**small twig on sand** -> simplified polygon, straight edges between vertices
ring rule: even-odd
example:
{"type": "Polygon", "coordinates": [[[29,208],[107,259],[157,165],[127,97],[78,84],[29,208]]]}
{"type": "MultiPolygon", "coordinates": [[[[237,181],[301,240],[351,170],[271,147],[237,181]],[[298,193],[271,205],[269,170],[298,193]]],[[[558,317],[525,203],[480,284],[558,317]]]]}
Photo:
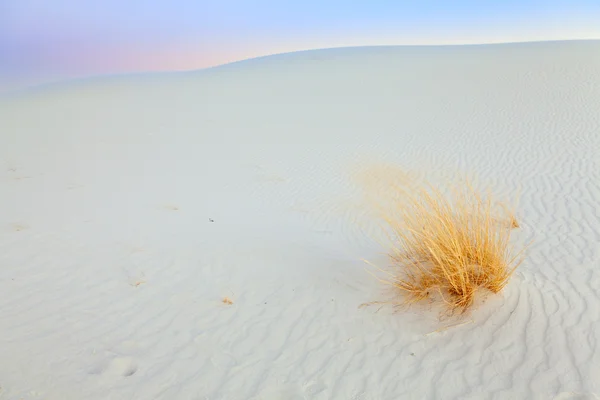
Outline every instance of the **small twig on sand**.
{"type": "Polygon", "coordinates": [[[469,323],[474,323],[474,320],[471,320],[455,324],[440,328],[434,331],[430,332],[424,335],[428,336],[432,334],[441,332],[446,330],[450,328],[456,327],[468,324],[469,323]]]}

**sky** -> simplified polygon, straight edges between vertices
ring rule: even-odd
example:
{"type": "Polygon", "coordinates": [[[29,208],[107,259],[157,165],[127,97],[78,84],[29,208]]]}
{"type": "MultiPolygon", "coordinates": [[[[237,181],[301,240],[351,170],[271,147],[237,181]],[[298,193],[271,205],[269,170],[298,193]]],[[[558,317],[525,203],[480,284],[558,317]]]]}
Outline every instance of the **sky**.
{"type": "Polygon", "coordinates": [[[311,49],[348,46],[414,44],[458,44],[577,39],[600,39],[600,0],[360,0],[162,0],[0,0],[0,89],[89,76],[153,71],[194,70],[259,56],[311,49]]]}

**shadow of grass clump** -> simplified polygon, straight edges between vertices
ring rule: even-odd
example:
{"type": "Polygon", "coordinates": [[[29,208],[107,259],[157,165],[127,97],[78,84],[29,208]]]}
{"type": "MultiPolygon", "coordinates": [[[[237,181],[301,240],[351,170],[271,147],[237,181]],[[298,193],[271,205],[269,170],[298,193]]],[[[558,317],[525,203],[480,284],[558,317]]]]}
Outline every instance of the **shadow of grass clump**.
{"type": "Polygon", "coordinates": [[[427,183],[415,184],[403,179],[391,180],[386,181],[386,201],[372,202],[380,219],[384,224],[389,242],[392,269],[388,271],[378,270],[386,274],[381,281],[392,286],[402,297],[401,304],[405,305],[420,302],[427,299],[433,302],[439,300],[451,314],[458,312],[463,313],[472,307],[476,294],[483,289],[497,294],[505,287],[513,273],[523,260],[523,250],[515,252],[510,240],[512,230],[519,226],[513,212],[505,204],[493,201],[491,193],[482,196],[467,180],[443,189],[427,183]]]}

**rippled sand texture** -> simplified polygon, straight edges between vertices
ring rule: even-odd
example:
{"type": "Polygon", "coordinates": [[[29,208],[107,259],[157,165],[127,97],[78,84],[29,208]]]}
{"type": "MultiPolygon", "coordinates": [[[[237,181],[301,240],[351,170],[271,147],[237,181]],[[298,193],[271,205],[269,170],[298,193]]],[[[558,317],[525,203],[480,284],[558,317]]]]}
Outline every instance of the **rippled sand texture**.
{"type": "Polygon", "coordinates": [[[358,48],[307,52],[258,59],[197,72],[102,79],[40,90],[0,102],[0,399],[324,399],[594,399],[600,397],[600,55],[600,41],[471,46],[358,48]],[[491,297],[461,325],[445,329],[436,312],[410,310],[395,314],[388,308],[359,307],[362,303],[383,299],[385,288],[365,271],[364,259],[385,264],[385,249],[377,245],[378,230],[359,200],[352,178],[360,170],[380,163],[450,177],[462,171],[473,173],[503,197],[519,194],[517,242],[533,241],[525,260],[501,295],[491,297]]]}

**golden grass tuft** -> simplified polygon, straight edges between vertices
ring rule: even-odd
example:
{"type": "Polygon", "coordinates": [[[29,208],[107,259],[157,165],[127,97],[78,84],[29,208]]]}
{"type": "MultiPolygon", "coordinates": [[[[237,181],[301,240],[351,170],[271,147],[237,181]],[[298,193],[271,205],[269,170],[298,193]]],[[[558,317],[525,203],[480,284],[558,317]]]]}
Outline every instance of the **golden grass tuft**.
{"type": "Polygon", "coordinates": [[[515,270],[523,260],[523,251],[514,252],[510,241],[511,231],[519,226],[514,214],[506,205],[494,202],[489,191],[484,197],[467,181],[453,186],[444,191],[427,183],[420,185],[407,183],[406,179],[392,180],[386,181],[387,207],[383,207],[381,201],[377,205],[377,211],[387,228],[391,245],[391,257],[394,269],[382,281],[391,285],[399,291],[403,298],[402,304],[410,304],[426,300],[441,300],[450,312],[465,312],[473,305],[476,293],[482,289],[496,294],[504,288],[515,270]]]}

